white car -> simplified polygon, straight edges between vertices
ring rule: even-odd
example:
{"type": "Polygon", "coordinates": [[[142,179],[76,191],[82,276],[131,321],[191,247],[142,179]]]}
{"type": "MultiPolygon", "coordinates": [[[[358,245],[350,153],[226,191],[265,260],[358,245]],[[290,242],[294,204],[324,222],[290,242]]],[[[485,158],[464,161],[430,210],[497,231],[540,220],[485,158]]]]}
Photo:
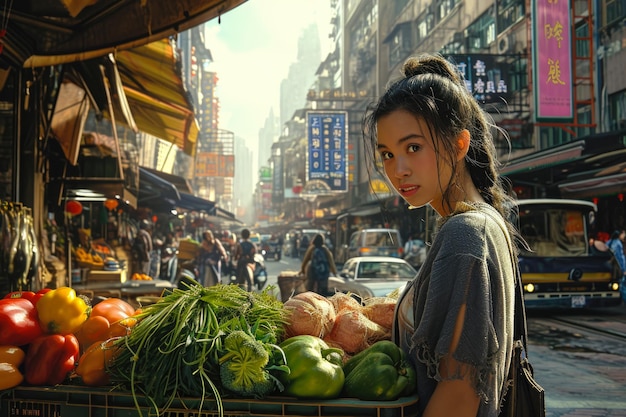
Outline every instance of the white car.
{"type": "Polygon", "coordinates": [[[344,293],[352,293],[364,298],[375,296],[385,296],[397,289],[402,287],[417,275],[417,270],[404,260],[396,257],[376,256],[368,256],[364,257],[356,257],[348,259],[339,273],[339,276],[330,276],[329,281],[328,288],[330,292],[338,291],[344,293]]]}

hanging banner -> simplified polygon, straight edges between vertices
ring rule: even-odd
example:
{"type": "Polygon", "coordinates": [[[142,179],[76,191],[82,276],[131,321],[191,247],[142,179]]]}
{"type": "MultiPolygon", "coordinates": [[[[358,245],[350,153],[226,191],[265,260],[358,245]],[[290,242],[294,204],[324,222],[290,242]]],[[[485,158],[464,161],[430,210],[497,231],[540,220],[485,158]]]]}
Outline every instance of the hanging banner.
{"type": "Polygon", "coordinates": [[[308,147],[307,170],[307,189],[312,194],[321,195],[347,191],[347,112],[332,112],[312,111],[307,113],[307,137],[308,147]]]}
{"type": "Polygon", "coordinates": [[[536,118],[538,120],[568,121],[573,119],[573,99],[572,58],[570,0],[537,0],[534,2],[532,27],[533,31],[533,78],[536,118]]]}

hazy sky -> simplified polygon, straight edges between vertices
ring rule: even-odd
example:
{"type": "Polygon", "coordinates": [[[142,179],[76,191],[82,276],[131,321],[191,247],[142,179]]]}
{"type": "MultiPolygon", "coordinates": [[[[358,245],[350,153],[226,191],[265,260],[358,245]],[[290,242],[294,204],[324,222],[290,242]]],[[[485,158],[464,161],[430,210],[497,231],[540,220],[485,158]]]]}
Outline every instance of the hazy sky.
{"type": "Polygon", "coordinates": [[[214,61],[211,65],[211,70],[217,72],[219,78],[216,93],[220,100],[220,111],[219,128],[232,131],[244,138],[251,149],[255,149],[258,138],[258,133],[273,106],[276,117],[279,112],[280,83],[287,75],[290,64],[297,60],[297,42],[303,30],[313,23],[318,23],[322,48],[322,57],[326,56],[330,49],[328,34],[331,12],[329,0],[248,0],[243,4],[221,16],[221,24],[215,18],[206,24],[206,38],[207,46],[211,51],[214,61]]]}

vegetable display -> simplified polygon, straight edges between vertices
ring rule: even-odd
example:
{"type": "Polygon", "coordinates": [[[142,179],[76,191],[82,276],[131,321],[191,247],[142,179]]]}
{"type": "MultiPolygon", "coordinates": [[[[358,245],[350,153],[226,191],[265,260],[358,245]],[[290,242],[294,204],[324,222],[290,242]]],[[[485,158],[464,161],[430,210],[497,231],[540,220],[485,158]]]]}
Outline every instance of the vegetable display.
{"type": "Polygon", "coordinates": [[[416,376],[414,367],[406,360],[404,352],[394,343],[383,339],[349,359],[344,365],[345,381],[343,392],[347,397],[353,397],[363,400],[395,400],[402,396],[409,395],[416,391],[416,376]]]}
{"type": "MultiPolygon", "coordinates": [[[[234,285],[217,285],[206,288],[192,281],[186,290],[175,289],[155,303],[146,307],[135,317],[138,321],[130,333],[113,343],[119,350],[115,356],[114,364],[111,368],[111,381],[127,387],[134,396],[144,395],[160,409],[167,409],[174,399],[184,395],[203,399],[212,395],[217,402],[218,410],[222,414],[220,367],[220,355],[223,359],[222,364],[232,361],[228,367],[238,379],[232,379],[231,388],[242,387],[242,392],[248,393],[247,384],[242,382],[246,378],[256,379],[259,362],[251,370],[245,366],[253,363],[226,353],[235,348],[231,344],[225,345],[225,336],[239,330],[248,332],[268,350],[282,337],[285,320],[285,312],[280,301],[267,291],[260,293],[250,293],[234,285]],[[240,377],[242,372],[246,374],[245,378],[240,377]]],[[[238,342],[233,337],[232,341],[235,346],[238,342]]]]}
{"type": "Polygon", "coordinates": [[[372,298],[361,302],[344,293],[325,298],[313,292],[306,292],[292,297],[284,303],[275,297],[271,286],[259,293],[248,292],[236,285],[217,285],[206,288],[194,281],[188,281],[180,288],[165,291],[155,303],[138,309],[122,299],[108,298],[91,305],[68,286],[36,293],[25,291],[10,293],[0,301],[0,390],[13,388],[21,384],[36,386],[64,384],[78,384],[88,387],[109,386],[111,390],[129,391],[139,412],[148,403],[157,416],[184,398],[200,399],[195,407],[201,415],[205,401],[215,407],[218,415],[225,415],[221,397],[262,399],[273,394],[307,400],[323,400],[347,397],[371,401],[392,401],[416,392],[415,371],[401,349],[389,340],[394,303],[392,298],[372,298]]]}
{"type": "Polygon", "coordinates": [[[318,399],[330,399],[339,397],[344,384],[343,353],[340,349],[330,347],[320,338],[308,335],[301,335],[292,337],[284,341],[280,346],[284,353],[290,372],[278,376],[285,386],[284,394],[299,398],[318,399]]]}

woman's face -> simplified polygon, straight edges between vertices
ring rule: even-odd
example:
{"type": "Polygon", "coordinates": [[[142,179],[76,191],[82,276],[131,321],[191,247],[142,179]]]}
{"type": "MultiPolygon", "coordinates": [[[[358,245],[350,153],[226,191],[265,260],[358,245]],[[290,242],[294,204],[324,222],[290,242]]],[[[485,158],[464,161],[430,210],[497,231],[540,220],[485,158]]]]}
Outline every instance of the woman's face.
{"type": "Polygon", "coordinates": [[[441,215],[448,214],[442,202],[443,191],[450,182],[452,169],[446,158],[440,158],[434,146],[434,140],[424,120],[415,118],[412,114],[403,110],[398,110],[380,118],[377,123],[378,142],[377,149],[382,159],[385,172],[396,191],[412,206],[419,207],[429,204],[441,215]]]}

